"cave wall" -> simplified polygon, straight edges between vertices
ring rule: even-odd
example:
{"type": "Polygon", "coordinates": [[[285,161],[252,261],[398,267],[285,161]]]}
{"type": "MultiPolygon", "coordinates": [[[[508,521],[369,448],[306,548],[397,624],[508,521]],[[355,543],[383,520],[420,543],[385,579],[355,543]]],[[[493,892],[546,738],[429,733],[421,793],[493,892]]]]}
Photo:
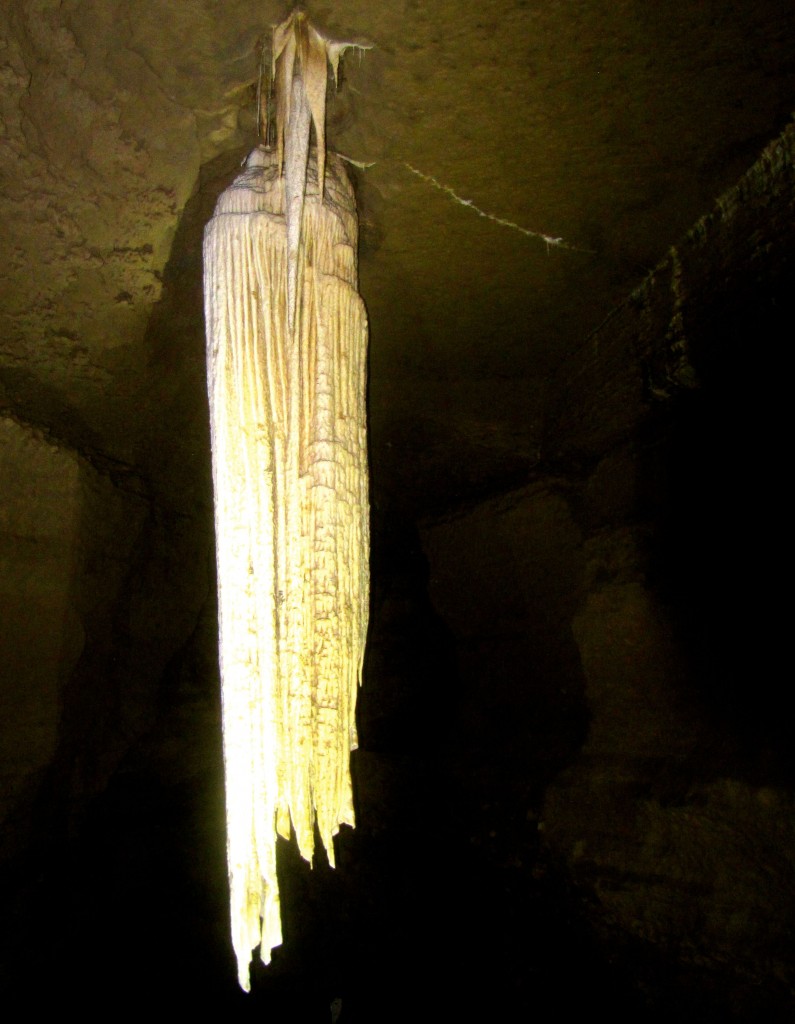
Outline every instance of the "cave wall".
{"type": "Polygon", "coordinates": [[[539,780],[563,766],[584,737],[583,678],[577,650],[569,625],[577,607],[582,573],[582,539],[560,482],[552,480],[522,487],[457,514],[423,523],[422,544],[430,563],[429,594],[434,607],[455,637],[457,688],[455,696],[457,745],[465,757],[469,779],[478,780],[486,800],[497,778],[501,789],[511,788],[518,803],[532,815],[538,810],[539,780]]]}
{"type": "MultiPolygon", "coordinates": [[[[490,848],[521,893],[535,845],[515,839],[529,829],[578,892],[591,922],[608,943],[631,942],[766,985],[792,986],[793,790],[783,625],[767,567],[781,565],[786,529],[780,439],[787,407],[782,359],[792,299],[792,128],[786,132],[542,387],[541,379],[564,350],[560,325],[591,323],[573,289],[606,309],[625,286],[605,237],[643,261],[669,229],[667,193],[688,192],[676,215],[686,220],[773,124],[742,102],[756,83],[779,124],[789,94],[755,55],[766,52],[779,71],[788,63],[757,39],[727,101],[726,79],[708,76],[700,94],[720,95],[710,136],[687,114],[695,79],[676,76],[677,115],[661,102],[675,46],[655,55],[665,77],[634,77],[630,132],[625,97],[589,57],[600,11],[562,22],[584,46],[560,45],[559,22],[544,22],[532,79],[525,78],[524,24],[510,56],[505,32],[444,32],[425,15],[396,53],[382,45],[365,62],[374,77],[337,119],[366,126],[349,152],[377,158],[399,125],[398,164],[381,159],[362,183],[364,250],[381,386],[372,420],[388,421],[373,474],[418,507],[447,506],[457,495],[512,490],[422,524],[435,615],[400,592],[399,558],[381,569],[393,588],[379,615],[398,640],[371,649],[372,689],[363,693],[359,837],[368,863],[368,827],[385,832],[421,798],[426,803],[408,851],[448,803],[455,810],[455,840],[490,848]],[[411,175],[401,160],[424,153],[444,182],[476,182],[485,207],[523,223],[549,225],[587,248],[544,251],[532,263],[519,232],[506,232],[411,175]],[[461,108],[462,83],[482,103],[469,150],[450,147],[447,121],[461,108]],[[514,92],[494,87],[501,67],[539,98],[534,121],[515,114],[514,92]],[[503,156],[518,123],[527,153],[545,153],[534,169],[503,156]],[[392,122],[354,115],[356,102],[382,105],[381,77],[394,111],[392,122]],[[375,258],[381,234],[399,242],[401,271],[375,258]],[[509,292],[539,295],[542,306],[501,307],[502,274],[509,292]],[[470,333],[461,328],[462,282],[474,282],[465,303],[478,307],[470,333]],[[430,74],[442,58],[448,72],[434,81],[435,112],[424,108],[430,74]],[[430,381],[395,371],[404,361],[431,365],[430,381]],[[666,168],[657,198],[641,184],[660,165],[666,168]],[[493,116],[493,95],[502,95],[512,126],[493,116]],[[520,180],[507,185],[494,168],[518,167],[520,180]],[[410,98],[395,69],[414,68],[410,98]],[[472,246],[469,224],[495,229],[472,246]],[[461,259],[439,259],[439,239],[461,259]],[[539,396],[550,392],[542,433],[539,396]],[[586,78],[570,72],[585,52],[586,78]],[[553,54],[553,88],[541,74],[553,54]],[[403,267],[404,239],[415,255],[403,267]]],[[[124,756],[146,760],[145,738],[163,718],[171,686],[201,688],[201,729],[170,723],[202,771],[219,770],[211,524],[199,261],[202,226],[252,137],[251,76],[265,15],[244,5],[179,6],[38,2],[1,5],[0,146],[4,156],[0,370],[0,741],[3,752],[0,857],[28,870],[32,851],[63,851],[86,807],[113,779],[108,804],[124,789],[124,756]]],[[[14,871],[3,877],[17,900],[3,965],[11,985],[70,869],[43,887],[33,865],[25,888],[14,871]]],[[[101,877],[110,889],[150,841],[132,814],[101,877]]],[[[126,892],[142,908],[125,950],[132,956],[152,941],[144,873],[126,892]]],[[[185,803],[168,762],[141,802],[172,801],[157,830],[185,803]]],[[[484,905],[505,895],[503,876],[480,896],[494,969],[503,953],[493,936],[501,920],[484,905]]],[[[226,949],[221,836],[213,836],[219,869],[213,922],[226,949]]],[[[458,856],[458,873],[449,875],[449,907],[471,883],[468,858],[458,856]]],[[[392,900],[416,907],[420,867],[392,900]]],[[[403,13],[395,8],[375,37],[397,41],[403,13]]],[[[607,33],[599,51],[645,53],[607,33]]],[[[640,30],[619,9],[609,18],[633,37],[640,30]]],[[[98,866],[112,839],[91,833],[98,866]]],[[[202,821],[209,832],[219,820],[220,795],[202,821]]],[[[205,834],[178,863],[194,868],[205,834]]],[[[421,893],[438,900],[436,880],[424,873],[421,893]]],[[[96,891],[95,921],[104,922],[106,891],[96,891]]],[[[467,904],[457,920],[462,937],[472,916],[467,904]]],[[[693,34],[698,66],[711,58],[693,34]]],[[[88,883],[71,894],[75,917],[88,883]]],[[[467,965],[484,972],[481,948],[467,965]]]]}
{"type": "MultiPolygon", "coordinates": [[[[0,724],[3,767],[0,813],[3,855],[9,856],[30,840],[34,808],[44,780],[58,758],[64,724],[71,715],[63,709],[67,699],[75,696],[72,685],[80,663],[112,629],[113,609],[119,599],[131,555],[147,514],[147,503],[133,491],[122,489],[73,449],[8,416],[0,417],[0,476],[3,481],[3,502],[0,514],[0,676],[2,680],[0,724]]],[[[109,698],[101,689],[79,701],[96,715],[109,698]]],[[[70,741],[79,745],[91,724],[88,720],[70,741]]],[[[113,746],[107,735],[103,744],[113,746]]]]}
{"type": "MultiPolygon", "coordinates": [[[[170,665],[191,642],[204,608],[213,606],[212,526],[206,501],[181,508],[164,503],[152,483],[114,461],[80,451],[9,414],[0,416],[0,477],[4,483],[0,513],[0,784],[0,866],[9,885],[38,857],[57,850],[76,835],[90,801],[103,790],[124,756],[153,728],[164,709],[170,665]]],[[[204,475],[198,472],[192,486],[203,493],[204,475]]]]}
{"type": "Polygon", "coordinates": [[[793,984],[791,922],[795,911],[793,765],[782,668],[788,662],[768,573],[781,557],[783,486],[779,481],[786,398],[778,360],[781,325],[791,319],[793,287],[793,130],[791,126],[558,372],[552,381],[542,466],[534,484],[424,525],[423,542],[430,561],[431,599],[455,635],[459,669],[474,706],[472,735],[497,734],[486,746],[501,759],[524,747],[524,771],[547,782],[536,813],[546,849],[581,892],[588,919],[608,944],[672,957],[682,973],[698,966],[726,1015],[765,1011],[760,990],[787,992],[793,984]],[[556,694],[555,713],[543,709],[556,694]],[[569,704],[568,728],[560,715],[569,704]]]}
{"type": "Polygon", "coordinates": [[[185,215],[202,166],[236,140],[238,97],[229,80],[198,58],[191,74],[178,74],[176,53],[219,44],[225,22],[220,8],[205,23],[196,10],[137,9],[115,3],[67,5],[38,2],[0,5],[2,210],[0,305],[0,526],[2,598],[0,698],[3,702],[3,824],[0,860],[21,849],[58,842],[156,714],[164,668],[190,636],[212,584],[212,547],[199,262],[201,226],[185,215]],[[184,262],[188,243],[196,250],[180,281],[190,275],[192,294],[174,296],[175,263],[184,262]],[[147,55],[146,37],[157,38],[156,54],[147,55]]]}

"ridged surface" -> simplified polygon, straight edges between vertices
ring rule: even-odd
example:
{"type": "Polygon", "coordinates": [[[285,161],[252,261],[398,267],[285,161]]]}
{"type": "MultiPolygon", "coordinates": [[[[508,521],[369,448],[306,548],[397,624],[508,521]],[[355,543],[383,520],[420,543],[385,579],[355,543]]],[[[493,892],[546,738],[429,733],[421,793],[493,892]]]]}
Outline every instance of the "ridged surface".
{"type": "MultiPolygon", "coordinates": [[[[299,257],[297,317],[292,337],[287,326],[287,242],[275,153],[257,149],[246,170],[221,197],[204,236],[204,268],[216,524],[229,864],[233,939],[241,985],[247,989],[251,949],[260,943],[264,962],[281,939],[275,848],[277,831],[289,839],[291,822],[303,857],[312,859],[315,822],[330,861],[334,863],[333,837],[341,823],[354,824],[348,754],[357,745],[354,715],[367,627],[369,530],[365,408],[367,324],[365,308],[356,290],[356,222],[353,196],[338,160],[328,161],[325,203],[308,187],[299,257]]],[[[309,186],[317,179],[311,158],[309,186]]]]}

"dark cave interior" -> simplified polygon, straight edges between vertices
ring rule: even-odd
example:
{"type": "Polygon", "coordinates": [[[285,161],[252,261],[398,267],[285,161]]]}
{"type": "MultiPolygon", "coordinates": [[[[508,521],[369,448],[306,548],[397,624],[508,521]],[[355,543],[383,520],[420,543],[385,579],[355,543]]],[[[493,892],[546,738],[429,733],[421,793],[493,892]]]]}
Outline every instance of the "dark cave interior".
{"type": "Polygon", "coordinates": [[[26,1010],[72,1007],[90,1019],[109,1013],[222,1011],[224,1018],[323,1021],[476,1020],[605,1012],[618,1021],[790,1021],[795,1007],[795,780],[782,594],[786,547],[781,459],[787,379],[781,362],[794,293],[795,14],[770,0],[753,16],[739,4],[672,5],[666,16],[627,0],[613,16],[599,0],[581,4],[582,33],[548,4],[490,4],[507,68],[492,87],[514,97],[515,69],[539,68],[518,100],[524,128],[480,108],[479,68],[494,65],[490,39],[462,14],[460,34],[442,38],[451,4],[406,4],[421,42],[400,43],[393,12],[318,10],[335,31],[354,26],[379,45],[345,74],[328,126],[332,144],[383,159],[376,171],[350,170],[361,208],[360,285],[370,313],[371,616],[352,767],[358,827],[340,831],[335,871],[319,856],[312,869],[282,840],[278,858],[285,939],[268,968],[254,962],[251,995],[239,991],[229,936],[212,509],[201,300],[201,230],[250,145],[251,56],[267,18],[241,4],[200,3],[183,71],[202,81],[180,86],[161,69],[185,26],[169,4],[135,3],[135,48],[100,4],[0,3],[9,83],[21,116],[5,111],[9,216],[0,344],[0,673],[3,727],[0,988],[26,1010]],[[504,219],[540,224],[538,208],[558,217],[574,251],[520,251],[516,233],[480,220],[433,190],[414,195],[388,177],[389,133],[402,145],[427,131],[447,182],[467,168],[504,219]],[[530,158],[537,89],[559,118],[549,133],[549,174],[533,168],[540,204],[510,159],[444,163],[443,133],[423,99],[436,72],[441,104],[530,158]],[[49,143],[36,89],[72,115],[77,147],[99,138],[118,107],[151,162],[135,172],[144,190],[114,219],[101,197],[130,189],[109,156],[71,157],[60,121],[49,143]],[[169,99],[161,115],[181,138],[201,141],[181,179],[145,102],[150,72],[169,99]],[[532,54],[518,38],[550,18],[578,56],[564,76],[551,40],[532,54]],[[681,56],[682,81],[656,100],[654,45],[681,56]],[[588,89],[604,89],[602,117],[572,157],[567,132],[593,119],[588,89]],[[570,162],[594,168],[564,206],[555,199],[570,162]],[[57,191],[52,166],[69,187],[96,178],[90,203],[57,191]],[[45,228],[70,244],[30,258],[45,228]],[[387,84],[405,72],[404,106],[393,111],[387,84]],[[584,71],[598,54],[608,82],[595,87],[584,71]],[[116,106],[100,107],[112,57],[116,106]],[[18,160],[45,166],[24,190],[18,160]],[[477,46],[478,60],[459,72],[458,47],[477,46]],[[688,88],[704,103],[700,114],[687,112],[688,88]],[[440,64],[424,63],[433,40],[440,64]]]}

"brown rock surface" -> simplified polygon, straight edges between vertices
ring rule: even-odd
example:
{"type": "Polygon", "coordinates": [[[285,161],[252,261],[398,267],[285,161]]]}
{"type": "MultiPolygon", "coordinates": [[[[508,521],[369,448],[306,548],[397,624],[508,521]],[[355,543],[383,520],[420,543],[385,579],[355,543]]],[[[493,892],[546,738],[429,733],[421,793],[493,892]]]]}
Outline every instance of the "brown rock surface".
{"type": "Polygon", "coordinates": [[[202,226],[255,140],[254,98],[260,45],[288,8],[229,0],[0,0],[0,648],[3,988],[68,1007],[171,993],[177,1005],[327,1020],[331,999],[343,995],[342,1020],[510,1018],[552,1003],[564,1015],[603,1010],[635,1020],[792,1019],[793,776],[779,588],[784,580],[786,369],[794,280],[791,110],[795,107],[795,13],[790,2],[609,2],[331,3],[308,12],[332,36],[374,43],[362,58],[348,58],[328,115],[328,146],[371,167],[352,169],[360,216],[360,280],[371,323],[369,402],[373,515],[373,625],[360,713],[359,829],[340,838],[337,873],[306,874],[283,852],[287,947],[239,1004],[227,936],[200,254],[202,226]]]}

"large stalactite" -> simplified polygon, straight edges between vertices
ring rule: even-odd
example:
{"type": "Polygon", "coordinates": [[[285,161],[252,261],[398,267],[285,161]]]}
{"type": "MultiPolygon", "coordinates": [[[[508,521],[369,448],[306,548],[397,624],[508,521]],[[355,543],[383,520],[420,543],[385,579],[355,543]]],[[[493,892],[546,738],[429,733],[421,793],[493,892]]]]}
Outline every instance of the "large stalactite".
{"type": "MultiPolygon", "coordinates": [[[[355,708],[367,631],[369,526],[366,439],[366,311],[357,290],[357,222],[354,197],[341,161],[333,155],[323,160],[320,146],[304,158],[299,232],[288,232],[290,187],[282,177],[282,151],[261,146],[251,153],[244,171],[221,196],[204,236],[208,376],[214,475],[229,869],[233,942],[242,986],[248,989],[251,949],[259,944],[264,962],[281,940],[275,837],[294,834],[303,857],[312,861],[315,827],[333,865],[333,838],[342,823],[354,824],[349,758],[356,745],[355,708]]],[[[293,123],[309,133],[299,60],[286,83],[293,97],[284,164],[290,170],[293,123]]]]}

